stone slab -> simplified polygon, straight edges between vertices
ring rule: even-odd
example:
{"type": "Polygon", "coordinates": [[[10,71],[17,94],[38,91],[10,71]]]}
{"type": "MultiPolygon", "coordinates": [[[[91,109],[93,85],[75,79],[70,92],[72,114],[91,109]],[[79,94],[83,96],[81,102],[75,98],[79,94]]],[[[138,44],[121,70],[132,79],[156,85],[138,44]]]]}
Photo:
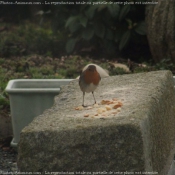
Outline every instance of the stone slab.
{"type": "MultiPolygon", "coordinates": [[[[167,175],[173,159],[175,144],[175,95],[173,79],[170,71],[157,71],[153,72],[115,76],[103,78],[95,95],[98,103],[104,100],[118,99],[124,105],[114,114],[109,112],[106,116],[101,114],[97,116],[95,114],[102,105],[90,107],[84,109],[74,110],[82,104],[82,93],[79,88],[77,80],[73,81],[68,85],[64,89],[55,99],[55,104],[51,109],[47,110],[41,115],[35,118],[33,122],[23,129],[20,138],[19,147],[18,166],[20,171],[39,172],[47,173],[52,172],[71,172],[76,175],[79,172],[102,172],[109,174],[115,172],[122,173],[126,172],[142,174],[149,172],[149,174],[167,175]]],[[[93,103],[92,93],[85,96],[85,103],[89,105],[93,103]]]]}

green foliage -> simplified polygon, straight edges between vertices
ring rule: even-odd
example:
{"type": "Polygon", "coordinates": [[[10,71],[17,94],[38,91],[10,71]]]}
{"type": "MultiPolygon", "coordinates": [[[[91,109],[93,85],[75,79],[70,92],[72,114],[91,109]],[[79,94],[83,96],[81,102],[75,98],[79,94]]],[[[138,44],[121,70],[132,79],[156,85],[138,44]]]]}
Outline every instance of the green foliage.
{"type": "Polygon", "coordinates": [[[87,4],[77,7],[76,10],[72,8],[69,9],[69,17],[65,18],[65,27],[69,32],[69,38],[66,45],[66,51],[69,53],[73,52],[77,45],[79,49],[88,46],[94,46],[97,50],[101,49],[109,54],[114,54],[118,51],[123,51],[127,46],[130,41],[134,41],[140,37],[137,36],[146,34],[144,18],[144,9],[141,16],[139,10],[140,6],[127,4],[128,5],[120,5],[112,3],[112,4],[107,3],[100,5],[89,5],[87,4]]]}
{"type": "MultiPolygon", "coordinates": [[[[7,84],[8,78],[5,73],[6,71],[4,68],[3,70],[0,66],[0,109],[9,108],[9,103],[8,96],[5,91],[6,86],[7,84]]],[[[0,59],[0,63],[3,63],[3,61],[4,60],[0,59]]]]}
{"type": "MultiPolygon", "coordinates": [[[[10,76],[7,76],[6,73],[7,69],[6,71],[5,69],[0,67],[0,92],[1,94],[4,90],[7,84],[8,79],[9,81],[10,76]]],[[[1,60],[2,60],[2,59],[1,58],[1,60]]]]}
{"type": "Polygon", "coordinates": [[[72,52],[74,48],[76,43],[76,39],[72,38],[71,39],[70,38],[66,44],[66,50],[68,53],[72,52]]]}
{"type": "Polygon", "coordinates": [[[64,31],[62,33],[58,33],[55,36],[51,29],[42,28],[32,24],[28,23],[27,24],[21,25],[20,26],[9,31],[5,31],[0,33],[0,39],[1,37],[0,44],[0,56],[2,57],[19,56],[31,54],[39,54],[53,56],[58,56],[63,54],[64,52],[64,48],[66,35],[64,31]]]}
{"type": "Polygon", "coordinates": [[[145,22],[141,21],[143,22],[140,22],[136,25],[135,30],[138,34],[142,35],[146,35],[146,29],[145,31],[146,27],[145,22]]]}
{"type": "MultiPolygon", "coordinates": [[[[155,69],[149,66],[143,67],[139,66],[141,67],[137,67],[134,69],[134,73],[148,72],[155,70],[155,69]]],[[[157,68],[157,70],[158,70],[158,69],[157,68]]]]}
{"type": "Polygon", "coordinates": [[[164,70],[168,70],[172,71],[173,74],[175,74],[175,65],[172,63],[170,58],[166,58],[160,61],[161,62],[154,64],[156,63],[148,62],[143,64],[143,66],[141,63],[141,65],[134,68],[134,73],[147,72],[151,71],[164,70]]]}
{"type": "Polygon", "coordinates": [[[128,30],[122,35],[121,40],[119,44],[119,50],[121,50],[125,47],[128,42],[130,38],[131,32],[132,31],[128,30]]]}
{"type": "Polygon", "coordinates": [[[120,12],[119,19],[120,23],[123,19],[125,19],[126,16],[129,12],[131,7],[129,6],[131,5],[126,5],[122,6],[120,12]]]}
{"type": "Polygon", "coordinates": [[[111,70],[111,74],[109,75],[120,75],[127,74],[129,72],[125,72],[127,71],[122,68],[118,67],[116,68],[115,68],[111,70]]]}
{"type": "Polygon", "coordinates": [[[160,70],[169,70],[174,71],[175,69],[175,67],[173,63],[172,63],[170,58],[166,58],[160,61],[160,62],[155,65],[155,69],[160,70]]]}
{"type": "Polygon", "coordinates": [[[1,94],[0,95],[0,109],[5,109],[3,108],[9,107],[9,100],[6,98],[1,94]]]}

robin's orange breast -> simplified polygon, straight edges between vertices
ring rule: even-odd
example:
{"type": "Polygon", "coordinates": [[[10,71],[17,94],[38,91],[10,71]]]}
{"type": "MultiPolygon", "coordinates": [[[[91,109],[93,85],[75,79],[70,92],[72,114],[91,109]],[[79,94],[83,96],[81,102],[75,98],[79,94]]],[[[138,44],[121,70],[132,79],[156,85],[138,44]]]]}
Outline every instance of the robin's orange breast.
{"type": "Polygon", "coordinates": [[[98,85],[101,79],[101,78],[98,72],[95,70],[93,71],[87,70],[83,73],[84,75],[83,74],[84,81],[86,84],[90,84],[93,83],[94,85],[98,85]]]}

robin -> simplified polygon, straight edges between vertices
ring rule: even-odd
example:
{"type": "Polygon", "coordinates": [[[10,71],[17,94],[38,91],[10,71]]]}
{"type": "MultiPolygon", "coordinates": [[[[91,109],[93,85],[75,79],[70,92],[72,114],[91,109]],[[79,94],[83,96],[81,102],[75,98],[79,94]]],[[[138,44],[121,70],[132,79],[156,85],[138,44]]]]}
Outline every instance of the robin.
{"type": "Polygon", "coordinates": [[[88,65],[88,66],[81,74],[79,80],[79,84],[80,88],[83,93],[83,102],[82,106],[86,106],[84,104],[84,100],[85,92],[87,93],[92,92],[93,97],[96,104],[96,100],[94,95],[94,91],[97,87],[101,79],[101,77],[99,73],[98,73],[95,65],[88,65]]]}

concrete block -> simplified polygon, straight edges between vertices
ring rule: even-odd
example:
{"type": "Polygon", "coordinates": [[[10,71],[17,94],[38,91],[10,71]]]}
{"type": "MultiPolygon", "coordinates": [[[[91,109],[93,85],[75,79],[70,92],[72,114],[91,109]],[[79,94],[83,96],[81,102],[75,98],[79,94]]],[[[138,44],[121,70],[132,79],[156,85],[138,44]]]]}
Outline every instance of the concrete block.
{"type": "MultiPolygon", "coordinates": [[[[107,114],[100,113],[96,116],[97,108],[106,107],[100,104],[99,105],[76,110],[82,103],[82,93],[79,88],[77,80],[73,81],[63,89],[59,95],[55,98],[55,102],[53,107],[34,119],[29,125],[22,130],[19,145],[18,166],[20,171],[39,172],[47,173],[56,172],[59,174],[68,174],[72,172],[72,174],[91,174],[100,172],[104,174],[150,174],[167,175],[173,160],[175,144],[175,95],[173,78],[170,71],[156,71],[152,72],[126,75],[103,78],[97,92],[95,93],[97,102],[104,100],[111,100],[115,98],[123,104],[121,108],[117,109],[117,113],[106,111],[107,114]]],[[[85,103],[89,105],[93,103],[93,99],[92,94],[86,94],[85,99],[85,103]]]]}

